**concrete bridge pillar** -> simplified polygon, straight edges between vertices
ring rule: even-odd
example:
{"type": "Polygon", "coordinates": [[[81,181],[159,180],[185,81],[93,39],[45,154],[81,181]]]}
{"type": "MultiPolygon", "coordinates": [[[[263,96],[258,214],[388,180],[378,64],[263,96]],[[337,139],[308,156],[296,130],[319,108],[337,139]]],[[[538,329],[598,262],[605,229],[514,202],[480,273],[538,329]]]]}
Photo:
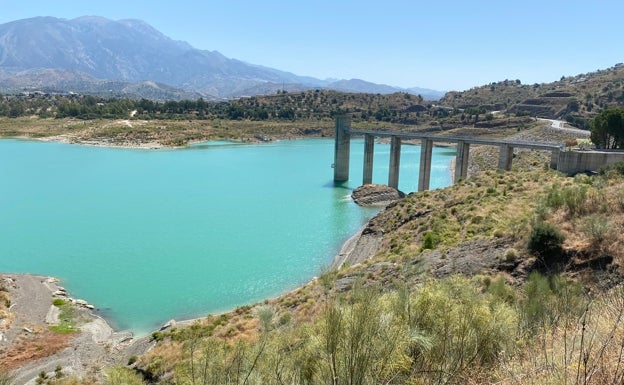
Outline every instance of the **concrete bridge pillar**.
{"type": "Polygon", "coordinates": [[[334,166],[334,182],[343,182],[349,180],[349,168],[350,146],[350,116],[346,115],[340,115],[336,117],[335,124],[335,154],[333,168],[334,166]]]}
{"type": "Polygon", "coordinates": [[[558,170],[560,157],[560,149],[554,149],[552,150],[550,167],[552,169],[558,170]]]}
{"type": "Polygon", "coordinates": [[[455,168],[454,183],[458,182],[461,179],[467,179],[469,158],[470,143],[463,141],[458,141],[457,146],[457,153],[455,163],[455,168]]]}
{"type": "Polygon", "coordinates": [[[508,144],[504,144],[500,146],[500,153],[498,167],[499,169],[503,169],[508,171],[511,170],[512,165],[513,153],[513,147],[508,144]]]}
{"type": "Polygon", "coordinates": [[[419,173],[418,191],[424,191],[429,189],[430,185],[431,162],[432,158],[432,153],[433,141],[429,139],[421,139],[421,149],[419,173]]]}
{"type": "Polygon", "coordinates": [[[372,184],[373,170],[374,146],[374,136],[371,134],[365,134],[364,153],[363,176],[363,185],[372,184]]]}
{"type": "Polygon", "coordinates": [[[390,154],[389,169],[388,186],[393,188],[398,189],[399,175],[400,160],[401,142],[401,138],[397,136],[391,136],[390,154]]]}

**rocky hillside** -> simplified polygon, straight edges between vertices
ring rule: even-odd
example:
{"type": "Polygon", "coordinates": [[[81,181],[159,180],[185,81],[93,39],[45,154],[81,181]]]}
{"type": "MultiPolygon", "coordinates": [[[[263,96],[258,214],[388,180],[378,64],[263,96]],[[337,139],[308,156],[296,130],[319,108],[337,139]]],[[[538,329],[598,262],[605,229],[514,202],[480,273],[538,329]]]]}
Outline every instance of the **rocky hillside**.
{"type": "Polygon", "coordinates": [[[574,76],[563,77],[558,81],[549,83],[526,85],[517,80],[507,80],[473,88],[463,92],[448,92],[440,102],[444,105],[463,109],[470,108],[482,108],[487,111],[504,110],[513,114],[563,119],[567,116],[572,122],[580,124],[605,109],[624,106],[624,66],[619,64],[611,68],[574,76]]]}

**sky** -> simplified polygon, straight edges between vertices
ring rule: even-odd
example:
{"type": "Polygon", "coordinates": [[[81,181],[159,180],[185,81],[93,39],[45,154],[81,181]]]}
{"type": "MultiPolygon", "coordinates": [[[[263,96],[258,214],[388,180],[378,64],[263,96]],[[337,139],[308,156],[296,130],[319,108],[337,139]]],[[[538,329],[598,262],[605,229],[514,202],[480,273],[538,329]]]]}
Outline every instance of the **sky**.
{"type": "Polygon", "coordinates": [[[358,79],[401,87],[419,87],[445,91],[465,89],[507,79],[529,84],[555,81],[564,76],[572,76],[610,67],[624,60],[624,1],[528,0],[465,1],[373,0],[223,0],[179,1],[107,0],[94,1],[76,0],[0,0],[0,23],[38,16],[51,16],[68,19],[89,15],[102,16],[113,20],[141,19],[172,39],[186,41],[196,48],[219,52],[228,57],[315,78],[358,79]]]}

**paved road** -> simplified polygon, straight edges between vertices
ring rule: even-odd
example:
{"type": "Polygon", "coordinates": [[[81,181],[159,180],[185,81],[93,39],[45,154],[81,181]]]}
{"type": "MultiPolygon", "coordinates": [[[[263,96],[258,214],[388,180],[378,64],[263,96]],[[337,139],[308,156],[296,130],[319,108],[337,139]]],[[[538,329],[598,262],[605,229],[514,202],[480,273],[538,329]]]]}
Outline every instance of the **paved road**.
{"type": "Polygon", "coordinates": [[[566,122],[564,121],[551,119],[537,118],[537,120],[543,121],[547,121],[551,123],[551,127],[561,131],[564,131],[576,135],[580,138],[590,137],[589,131],[575,128],[566,127],[566,122]]]}

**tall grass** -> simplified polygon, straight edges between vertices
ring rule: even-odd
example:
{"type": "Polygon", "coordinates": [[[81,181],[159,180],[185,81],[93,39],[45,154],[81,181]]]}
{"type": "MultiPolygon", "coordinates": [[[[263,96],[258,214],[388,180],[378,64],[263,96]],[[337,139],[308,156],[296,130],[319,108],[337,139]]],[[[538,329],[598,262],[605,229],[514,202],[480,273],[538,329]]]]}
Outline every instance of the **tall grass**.
{"type": "MultiPolygon", "coordinates": [[[[386,293],[378,286],[363,287],[357,284],[350,293],[329,298],[322,313],[315,322],[301,324],[294,321],[284,325],[272,322],[268,308],[258,312],[260,335],[255,339],[230,342],[198,334],[183,343],[181,358],[175,358],[173,384],[359,384],[457,384],[475,381],[476,376],[484,381],[509,381],[514,376],[526,376],[515,362],[527,363],[526,357],[531,357],[534,362],[552,364],[563,359],[552,352],[565,351],[569,362],[580,349],[579,338],[568,341],[568,348],[561,348],[560,334],[571,335],[594,319],[586,315],[590,302],[580,287],[560,279],[533,275],[521,289],[513,288],[500,279],[482,281],[459,277],[427,282],[417,288],[398,285],[398,290],[386,293]]],[[[166,371],[150,373],[148,364],[142,368],[155,378],[165,375],[166,371]]],[[[597,357],[587,360],[586,367],[599,362],[597,357]]],[[[583,342],[583,351],[589,351],[587,342],[583,342]]],[[[600,354],[593,347],[590,354],[600,354]]]]}

